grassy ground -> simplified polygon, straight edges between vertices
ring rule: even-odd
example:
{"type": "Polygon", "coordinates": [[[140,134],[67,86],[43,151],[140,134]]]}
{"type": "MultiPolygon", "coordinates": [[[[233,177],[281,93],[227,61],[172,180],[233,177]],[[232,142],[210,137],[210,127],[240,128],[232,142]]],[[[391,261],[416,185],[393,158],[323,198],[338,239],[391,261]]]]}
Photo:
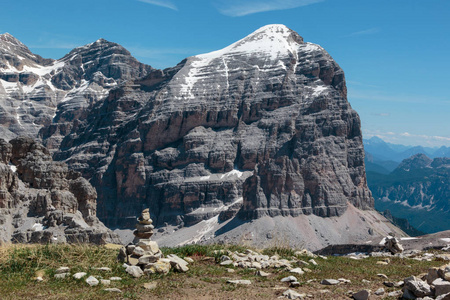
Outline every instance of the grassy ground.
{"type": "MultiPolygon", "coordinates": [[[[265,269],[273,275],[266,278],[256,276],[255,271],[236,268],[234,273],[229,273],[226,267],[222,267],[215,263],[214,256],[219,257],[212,251],[227,248],[232,250],[244,251],[244,248],[237,246],[187,246],[179,248],[162,248],[164,254],[174,253],[182,257],[188,256],[194,259],[194,263],[189,265],[190,269],[188,273],[179,273],[171,272],[166,276],[159,275],[145,276],[138,279],[130,277],[116,260],[118,250],[102,246],[82,245],[0,245],[0,299],[198,299],[275,299],[288,288],[287,284],[281,283],[280,279],[291,274],[281,269],[265,269]],[[71,274],[87,271],[88,275],[101,276],[105,279],[115,276],[122,277],[122,281],[111,282],[110,286],[122,290],[121,294],[104,291],[105,286],[89,287],[83,279],[77,280],[71,276],[64,279],[54,279],[55,270],[63,265],[71,268],[71,274]],[[253,283],[249,286],[237,286],[226,283],[227,279],[249,279],[253,283]],[[113,270],[107,273],[93,269],[99,267],[108,267],[113,270]],[[144,289],[145,283],[157,283],[154,289],[144,289]],[[36,274],[43,274],[44,282],[35,281],[36,274]]],[[[384,287],[382,283],[386,280],[376,275],[381,272],[387,275],[390,281],[399,281],[411,275],[418,275],[426,271],[429,267],[444,265],[442,261],[421,261],[393,258],[389,265],[377,265],[378,258],[370,258],[362,260],[354,260],[343,257],[330,257],[326,260],[317,258],[318,266],[310,266],[311,272],[298,276],[301,286],[293,290],[311,295],[313,299],[348,299],[348,290],[356,292],[365,288],[374,291],[383,286],[387,292],[397,289],[384,287]],[[319,283],[321,279],[329,278],[336,279],[344,277],[352,282],[335,286],[324,286],[319,283]],[[370,280],[370,283],[363,283],[362,279],[370,280]]],[[[286,248],[270,248],[262,251],[269,255],[276,253],[290,259],[294,251],[286,248]]],[[[307,261],[308,257],[301,258],[307,261]]]]}

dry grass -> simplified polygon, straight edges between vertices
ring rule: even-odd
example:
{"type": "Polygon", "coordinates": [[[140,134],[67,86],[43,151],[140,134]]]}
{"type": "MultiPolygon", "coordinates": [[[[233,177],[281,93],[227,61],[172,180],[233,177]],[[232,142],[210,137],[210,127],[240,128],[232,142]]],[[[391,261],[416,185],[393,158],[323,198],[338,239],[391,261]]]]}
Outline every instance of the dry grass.
{"type": "MultiPolygon", "coordinates": [[[[229,273],[226,267],[221,267],[212,260],[203,260],[207,256],[214,256],[214,250],[225,249],[243,251],[244,247],[211,245],[207,246],[194,245],[176,248],[163,248],[164,254],[175,253],[181,256],[191,256],[196,261],[190,265],[190,271],[182,274],[170,272],[167,276],[157,275],[135,279],[130,277],[116,260],[117,250],[99,246],[87,245],[2,245],[0,249],[0,299],[197,299],[274,299],[289,287],[278,280],[290,274],[286,270],[272,269],[266,271],[273,274],[267,278],[258,277],[253,270],[235,268],[235,273],[229,273]],[[71,277],[60,280],[54,278],[55,270],[63,265],[71,268],[71,274],[82,271],[95,276],[102,276],[106,279],[113,276],[123,277],[121,282],[112,282],[110,286],[120,288],[124,293],[116,294],[105,292],[103,286],[90,287],[82,280],[76,280],[71,277]],[[252,281],[252,286],[235,286],[226,283],[227,279],[248,279],[252,281]],[[143,288],[144,283],[155,282],[157,287],[149,291],[143,288]],[[111,268],[113,272],[103,273],[93,268],[106,266],[111,268]],[[45,278],[43,282],[35,282],[37,273],[45,278]]],[[[384,279],[377,276],[378,272],[386,274],[391,281],[397,281],[411,275],[417,275],[425,271],[431,266],[438,266],[445,263],[437,261],[429,262],[394,258],[388,266],[376,265],[378,258],[370,258],[363,260],[353,260],[343,257],[330,257],[326,260],[317,258],[318,266],[310,266],[311,272],[298,277],[301,285],[297,290],[302,293],[311,294],[314,299],[348,299],[348,290],[357,291],[364,288],[375,290],[383,286],[384,279]],[[332,287],[319,285],[320,280],[326,278],[342,278],[351,279],[351,283],[332,287]],[[370,283],[363,283],[362,279],[370,280],[370,283]],[[323,290],[329,291],[323,294],[323,290]]],[[[267,253],[276,253],[289,258],[294,251],[286,247],[263,249],[267,253]]],[[[384,287],[388,292],[396,289],[384,287]]],[[[307,257],[301,259],[308,261],[307,257]]]]}

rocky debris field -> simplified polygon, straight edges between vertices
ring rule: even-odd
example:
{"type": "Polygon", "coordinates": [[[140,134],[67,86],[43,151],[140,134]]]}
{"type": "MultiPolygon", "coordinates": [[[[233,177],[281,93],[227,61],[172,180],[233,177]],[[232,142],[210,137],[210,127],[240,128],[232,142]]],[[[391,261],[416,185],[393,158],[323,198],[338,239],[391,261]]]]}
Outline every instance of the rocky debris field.
{"type": "Polygon", "coordinates": [[[6,245],[0,246],[0,298],[5,299],[149,299],[351,299],[439,299],[449,299],[450,246],[442,250],[420,251],[407,251],[393,255],[389,252],[355,253],[337,256],[318,256],[306,250],[283,248],[248,249],[242,246],[205,245],[191,245],[175,248],[160,248],[163,259],[185,261],[189,268],[184,270],[174,267],[167,272],[160,273],[144,272],[138,267],[142,274],[135,276],[129,271],[130,265],[117,260],[121,245],[108,244],[101,246],[77,245],[6,245]]]}

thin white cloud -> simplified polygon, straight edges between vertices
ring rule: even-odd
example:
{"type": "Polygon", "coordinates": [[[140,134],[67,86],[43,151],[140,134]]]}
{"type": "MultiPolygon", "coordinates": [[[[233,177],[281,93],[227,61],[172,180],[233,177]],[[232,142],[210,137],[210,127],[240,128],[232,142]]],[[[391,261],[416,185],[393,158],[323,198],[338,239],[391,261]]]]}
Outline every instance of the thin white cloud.
{"type": "Polygon", "coordinates": [[[248,1],[236,0],[221,0],[216,2],[216,6],[219,12],[225,15],[233,17],[237,17],[263,12],[270,11],[291,9],[303,6],[305,6],[325,1],[326,0],[252,0],[248,1]]]}
{"type": "Polygon", "coordinates": [[[359,36],[370,35],[378,33],[382,30],[379,29],[381,28],[375,27],[373,28],[372,28],[364,30],[354,32],[347,35],[344,37],[352,37],[359,36]]]}
{"type": "Polygon", "coordinates": [[[168,0],[137,0],[137,1],[145,3],[159,6],[167,8],[174,10],[178,10],[178,9],[175,4],[168,0]]]}
{"type": "Polygon", "coordinates": [[[364,138],[370,138],[376,136],[382,139],[387,142],[399,143],[406,145],[420,145],[425,146],[438,147],[443,145],[450,146],[450,137],[443,136],[431,135],[415,134],[407,132],[398,133],[390,132],[383,132],[379,130],[363,130],[364,138]]]}
{"type": "Polygon", "coordinates": [[[73,49],[80,46],[78,43],[78,45],[73,43],[64,42],[54,41],[50,41],[45,43],[39,44],[30,45],[29,48],[42,49],[73,49]]]}

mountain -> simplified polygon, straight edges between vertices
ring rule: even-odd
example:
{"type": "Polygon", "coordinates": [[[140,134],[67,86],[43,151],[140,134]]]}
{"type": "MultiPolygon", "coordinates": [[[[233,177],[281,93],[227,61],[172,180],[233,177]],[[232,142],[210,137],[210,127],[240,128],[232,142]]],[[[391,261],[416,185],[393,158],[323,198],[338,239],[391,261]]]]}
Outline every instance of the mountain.
{"type": "Polygon", "coordinates": [[[384,141],[380,138],[376,136],[371,137],[373,138],[363,140],[364,145],[366,153],[368,153],[373,157],[372,162],[380,162],[393,161],[398,163],[416,154],[422,153],[432,158],[441,157],[450,157],[450,148],[443,146],[439,148],[434,148],[419,146],[408,146],[396,144],[389,143],[384,141]]]}
{"type": "Polygon", "coordinates": [[[446,230],[450,229],[448,221],[450,217],[450,158],[439,158],[431,159],[423,154],[417,154],[407,159],[403,160],[397,168],[391,173],[387,175],[371,172],[367,172],[369,186],[375,199],[375,207],[380,211],[389,209],[394,216],[407,219],[412,226],[424,232],[429,233],[446,230]]]}
{"type": "Polygon", "coordinates": [[[1,34],[0,39],[0,98],[1,132],[3,137],[10,139],[19,135],[24,135],[41,138],[45,145],[52,150],[57,150],[63,137],[69,133],[73,126],[78,126],[77,119],[80,123],[85,117],[90,105],[107,96],[110,90],[132,78],[140,77],[152,72],[152,67],[140,63],[130,55],[128,51],[120,45],[100,39],[93,43],[75,49],[59,60],[45,59],[32,53],[26,46],[9,34],[1,34]]]}
{"type": "MultiPolygon", "coordinates": [[[[81,173],[98,190],[97,215],[108,227],[131,228],[142,208],[150,207],[152,218],[159,229],[156,237],[162,244],[175,245],[212,239],[217,242],[245,242],[259,244],[282,238],[294,243],[307,243],[313,250],[328,244],[366,241],[374,235],[382,235],[394,230],[388,221],[373,210],[373,199],[367,185],[364,164],[364,153],[359,118],[348,102],[344,74],[340,67],[322,47],[305,41],[295,32],[282,25],[267,25],[224,49],[187,58],[171,69],[157,70],[138,63],[118,45],[101,40],[74,50],[61,59],[35,68],[52,68],[51,72],[36,72],[57,94],[49,124],[32,122],[10,108],[10,116],[39,129],[37,137],[54,152],[53,158],[68,164],[70,168],[81,173]]],[[[7,104],[17,100],[11,88],[4,95],[7,104]]],[[[19,134],[10,126],[5,126],[9,132],[19,134]]],[[[9,66],[8,72],[22,72],[9,66]]],[[[28,93],[22,89],[21,97],[29,97],[28,93]]],[[[19,88],[24,83],[15,82],[19,88]]]]}
{"type": "Polygon", "coordinates": [[[79,173],[69,170],[66,164],[53,161],[47,149],[30,138],[23,137],[13,139],[9,143],[0,138],[0,225],[0,242],[41,243],[92,243],[101,244],[119,242],[118,236],[105,227],[96,216],[96,191],[79,173]]]}

